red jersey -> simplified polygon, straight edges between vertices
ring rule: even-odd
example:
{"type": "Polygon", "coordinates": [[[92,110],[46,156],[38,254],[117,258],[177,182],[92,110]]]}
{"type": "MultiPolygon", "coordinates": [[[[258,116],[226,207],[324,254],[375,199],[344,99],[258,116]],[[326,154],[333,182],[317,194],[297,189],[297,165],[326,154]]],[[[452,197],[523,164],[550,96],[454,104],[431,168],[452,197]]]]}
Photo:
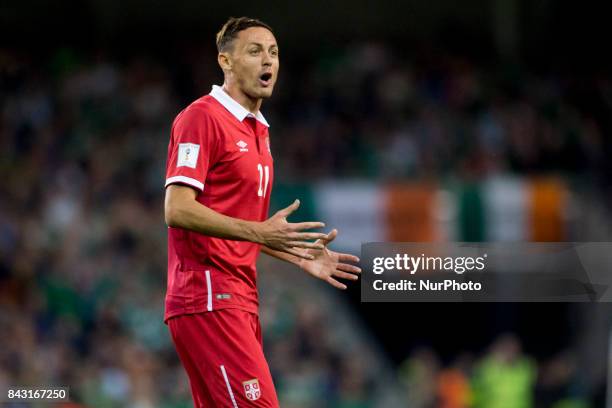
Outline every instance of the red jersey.
{"type": "MultiPolygon", "coordinates": [[[[263,221],[267,218],[273,175],[273,164],[268,135],[268,124],[262,114],[253,115],[216,85],[211,93],[198,99],[177,115],[173,124],[169,143],[165,186],[176,183],[190,186],[198,190],[197,201],[213,210],[231,217],[253,221],[263,221]]],[[[168,227],[168,275],[164,322],[174,316],[230,308],[240,309],[253,313],[258,313],[258,299],[256,281],[256,261],[260,248],[260,244],[211,237],[185,229],[168,227]]]]}

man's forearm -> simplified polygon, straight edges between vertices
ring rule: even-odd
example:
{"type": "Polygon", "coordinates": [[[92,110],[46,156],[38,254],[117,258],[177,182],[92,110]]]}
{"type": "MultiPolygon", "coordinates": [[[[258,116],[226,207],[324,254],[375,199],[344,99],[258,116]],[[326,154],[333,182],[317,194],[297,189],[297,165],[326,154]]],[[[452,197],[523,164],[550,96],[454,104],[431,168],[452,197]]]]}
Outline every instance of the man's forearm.
{"type": "Polygon", "coordinates": [[[197,201],[197,193],[195,189],[180,185],[169,185],[166,190],[164,210],[167,226],[191,230],[209,236],[225,239],[248,241],[270,247],[277,251],[286,252],[291,254],[298,258],[312,259],[311,255],[303,251],[303,249],[322,249],[323,244],[310,242],[311,240],[326,238],[326,234],[313,232],[302,232],[308,229],[320,228],[325,225],[320,222],[311,222],[291,223],[287,222],[287,217],[299,207],[299,200],[295,200],[290,206],[278,211],[271,217],[262,222],[244,220],[227,216],[217,212],[209,208],[197,201]]]}
{"type": "Polygon", "coordinates": [[[187,229],[210,236],[221,238],[254,242],[261,243],[256,228],[256,222],[233,218],[219,213],[194,200],[192,201],[183,201],[180,205],[170,209],[169,214],[166,220],[169,226],[187,229]]]}
{"type": "Polygon", "coordinates": [[[299,267],[301,262],[301,259],[295,256],[288,253],[275,250],[264,245],[262,245],[260,251],[268,255],[276,258],[293,264],[299,267]]]}

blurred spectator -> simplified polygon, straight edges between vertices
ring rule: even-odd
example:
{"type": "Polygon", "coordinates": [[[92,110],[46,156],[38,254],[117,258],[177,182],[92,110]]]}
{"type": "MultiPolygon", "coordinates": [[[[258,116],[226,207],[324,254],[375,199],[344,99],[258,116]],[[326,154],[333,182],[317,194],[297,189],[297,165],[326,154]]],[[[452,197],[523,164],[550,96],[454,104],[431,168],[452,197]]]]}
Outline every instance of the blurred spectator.
{"type": "Polygon", "coordinates": [[[472,362],[470,356],[466,355],[458,356],[456,361],[451,365],[441,370],[438,377],[438,384],[439,408],[464,408],[472,406],[472,391],[470,383],[471,369],[472,362]]]}
{"type": "Polygon", "coordinates": [[[514,335],[508,334],[500,337],[492,345],[490,351],[476,366],[473,383],[474,393],[474,407],[501,408],[529,408],[534,406],[534,393],[537,371],[535,364],[527,357],[522,354],[520,342],[514,335]]]}
{"type": "Polygon", "coordinates": [[[400,380],[405,387],[408,406],[418,408],[432,408],[436,406],[437,402],[437,391],[436,386],[440,368],[440,362],[435,352],[427,348],[422,348],[414,351],[408,359],[401,365],[399,370],[400,380]]]}
{"type": "Polygon", "coordinates": [[[584,392],[582,389],[580,379],[576,370],[576,365],[575,358],[571,352],[567,351],[557,355],[542,365],[540,371],[539,385],[536,393],[539,406],[557,408],[578,408],[589,407],[590,405],[584,397],[584,392]]]}

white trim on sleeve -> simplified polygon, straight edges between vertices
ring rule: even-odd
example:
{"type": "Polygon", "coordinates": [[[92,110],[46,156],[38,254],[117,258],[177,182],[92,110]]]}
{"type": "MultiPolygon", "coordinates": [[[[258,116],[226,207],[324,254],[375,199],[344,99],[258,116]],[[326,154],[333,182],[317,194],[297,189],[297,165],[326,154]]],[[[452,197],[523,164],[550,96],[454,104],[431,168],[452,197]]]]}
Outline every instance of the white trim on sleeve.
{"type": "Polygon", "coordinates": [[[171,184],[179,182],[184,183],[197,188],[202,191],[204,190],[204,184],[201,182],[195,179],[189,177],[183,176],[174,176],[167,179],[166,178],[165,187],[166,187],[171,184]]]}

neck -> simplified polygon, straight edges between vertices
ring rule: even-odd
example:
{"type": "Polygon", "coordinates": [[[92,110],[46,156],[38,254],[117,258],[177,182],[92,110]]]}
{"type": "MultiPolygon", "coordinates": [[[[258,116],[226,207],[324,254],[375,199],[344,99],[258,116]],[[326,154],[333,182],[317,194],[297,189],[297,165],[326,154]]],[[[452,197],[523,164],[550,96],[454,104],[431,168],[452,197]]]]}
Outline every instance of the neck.
{"type": "Polygon", "coordinates": [[[256,114],[259,112],[261,106],[262,100],[261,98],[253,98],[243,92],[237,84],[226,80],[222,86],[224,91],[237,102],[251,113],[256,114]]]}

